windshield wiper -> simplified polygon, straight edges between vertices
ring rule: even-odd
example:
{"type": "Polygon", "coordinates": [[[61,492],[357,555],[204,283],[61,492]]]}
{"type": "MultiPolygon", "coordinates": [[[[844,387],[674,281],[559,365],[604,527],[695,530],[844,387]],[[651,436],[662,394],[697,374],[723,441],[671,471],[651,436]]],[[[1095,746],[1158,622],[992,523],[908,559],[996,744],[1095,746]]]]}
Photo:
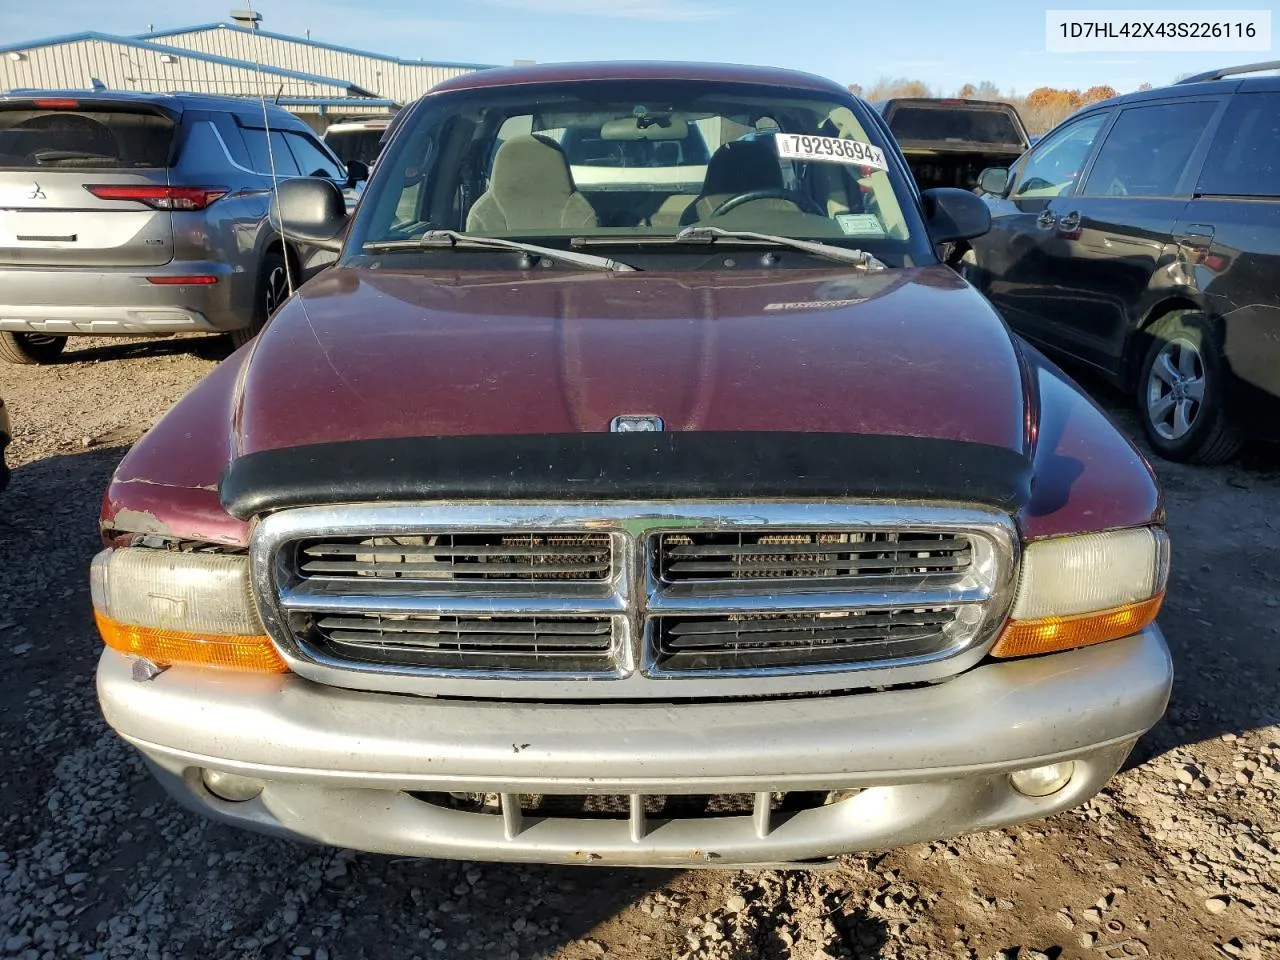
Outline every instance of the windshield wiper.
{"type": "Polygon", "coordinates": [[[765,244],[787,247],[838,262],[854,264],[870,271],[887,270],[886,264],[867,252],[814,241],[749,231],[729,230],[713,226],[690,226],[679,231],[672,239],[680,243],[713,243],[719,238],[752,241],[765,244]]]}
{"type": "Polygon", "coordinates": [[[606,257],[547,247],[513,240],[464,234],[456,231],[438,229],[428,231],[420,237],[401,240],[373,241],[365,243],[362,249],[370,253],[441,248],[484,248],[513,250],[560,261],[589,269],[616,272],[636,272],[637,267],[606,257]]]}
{"type": "Polygon", "coordinates": [[[631,245],[711,244],[720,239],[742,240],[758,245],[787,247],[838,262],[854,264],[870,271],[886,270],[888,266],[868,252],[829,244],[784,236],[745,231],[728,230],[712,226],[690,226],[673,236],[640,235],[632,237],[608,236],[582,236],[571,239],[571,246],[578,247],[631,245]]]}

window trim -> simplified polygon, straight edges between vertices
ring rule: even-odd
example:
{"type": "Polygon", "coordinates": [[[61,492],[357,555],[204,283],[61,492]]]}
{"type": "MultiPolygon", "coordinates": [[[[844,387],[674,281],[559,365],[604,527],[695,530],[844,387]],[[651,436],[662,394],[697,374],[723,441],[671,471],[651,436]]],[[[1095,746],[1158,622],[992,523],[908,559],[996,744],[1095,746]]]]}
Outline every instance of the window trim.
{"type": "Polygon", "coordinates": [[[1114,199],[1135,200],[1154,200],[1187,199],[1195,195],[1195,187],[1208,152],[1230,98],[1219,94],[1201,94],[1203,95],[1171,97],[1117,105],[1111,120],[1100,134],[1085,168],[1084,174],[1078,181],[1074,195],[1083,200],[1114,199]],[[1171,193],[1164,194],[1111,196],[1103,194],[1089,194],[1084,192],[1102,150],[1109,141],[1121,119],[1126,113],[1160,107],[1201,102],[1217,103],[1216,107],[1205,122],[1199,138],[1189,155],[1171,193]]]}

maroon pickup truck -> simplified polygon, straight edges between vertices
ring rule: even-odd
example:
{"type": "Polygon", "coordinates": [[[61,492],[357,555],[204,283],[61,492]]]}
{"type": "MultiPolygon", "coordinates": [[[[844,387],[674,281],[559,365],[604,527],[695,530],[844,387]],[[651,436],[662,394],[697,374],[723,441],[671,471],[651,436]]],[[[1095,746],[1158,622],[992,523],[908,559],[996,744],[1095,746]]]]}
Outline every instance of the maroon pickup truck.
{"type": "Polygon", "coordinates": [[[282,183],[271,216],[291,238],[337,251],[337,264],[300,288],[258,336],[182,399],[125,457],[106,492],[91,591],[104,645],[96,680],[104,715],[180,801],[212,817],[255,830],[383,853],[518,861],[685,866],[796,863],[996,827],[1078,805],[1099,790],[1166,707],[1172,664],[1155,621],[1169,569],[1161,496],[1146,462],[1068,378],[1012,335],[986,301],[937,259],[936,248],[986,230],[987,206],[963,189],[918,190],[881,117],[836,84],[803,74],[763,69],[643,63],[494,69],[445,82],[404,113],[355,214],[327,180],[282,183]]]}

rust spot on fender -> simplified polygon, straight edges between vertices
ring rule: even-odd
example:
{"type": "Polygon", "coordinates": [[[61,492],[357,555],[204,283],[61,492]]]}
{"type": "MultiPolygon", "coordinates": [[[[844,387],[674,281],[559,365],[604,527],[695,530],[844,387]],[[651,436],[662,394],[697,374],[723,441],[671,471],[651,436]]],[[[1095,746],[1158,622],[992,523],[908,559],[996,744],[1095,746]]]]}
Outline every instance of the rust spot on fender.
{"type": "Polygon", "coordinates": [[[100,525],[104,530],[109,529],[122,532],[168,536],[173,536],[171,529],[154,514],[148,511],[121,508],[108,520],[101,521],[100,525]]]}

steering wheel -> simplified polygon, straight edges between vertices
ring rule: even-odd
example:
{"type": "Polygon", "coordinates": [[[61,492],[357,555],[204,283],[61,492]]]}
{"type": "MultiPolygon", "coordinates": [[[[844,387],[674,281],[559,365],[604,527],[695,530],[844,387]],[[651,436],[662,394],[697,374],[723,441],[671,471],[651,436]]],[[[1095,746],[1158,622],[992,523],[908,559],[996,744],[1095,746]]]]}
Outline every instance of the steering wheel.
{"type": "Polygon", "coordinates": [[[747,203],[764,199],[778,199],[792,203],[803,212],[825,217],[826,213],[812,198],[796,191],[780,188],[764,188],[741,193],[723,202],[710,213],[709,217],[721,216],[747,203]]]}

